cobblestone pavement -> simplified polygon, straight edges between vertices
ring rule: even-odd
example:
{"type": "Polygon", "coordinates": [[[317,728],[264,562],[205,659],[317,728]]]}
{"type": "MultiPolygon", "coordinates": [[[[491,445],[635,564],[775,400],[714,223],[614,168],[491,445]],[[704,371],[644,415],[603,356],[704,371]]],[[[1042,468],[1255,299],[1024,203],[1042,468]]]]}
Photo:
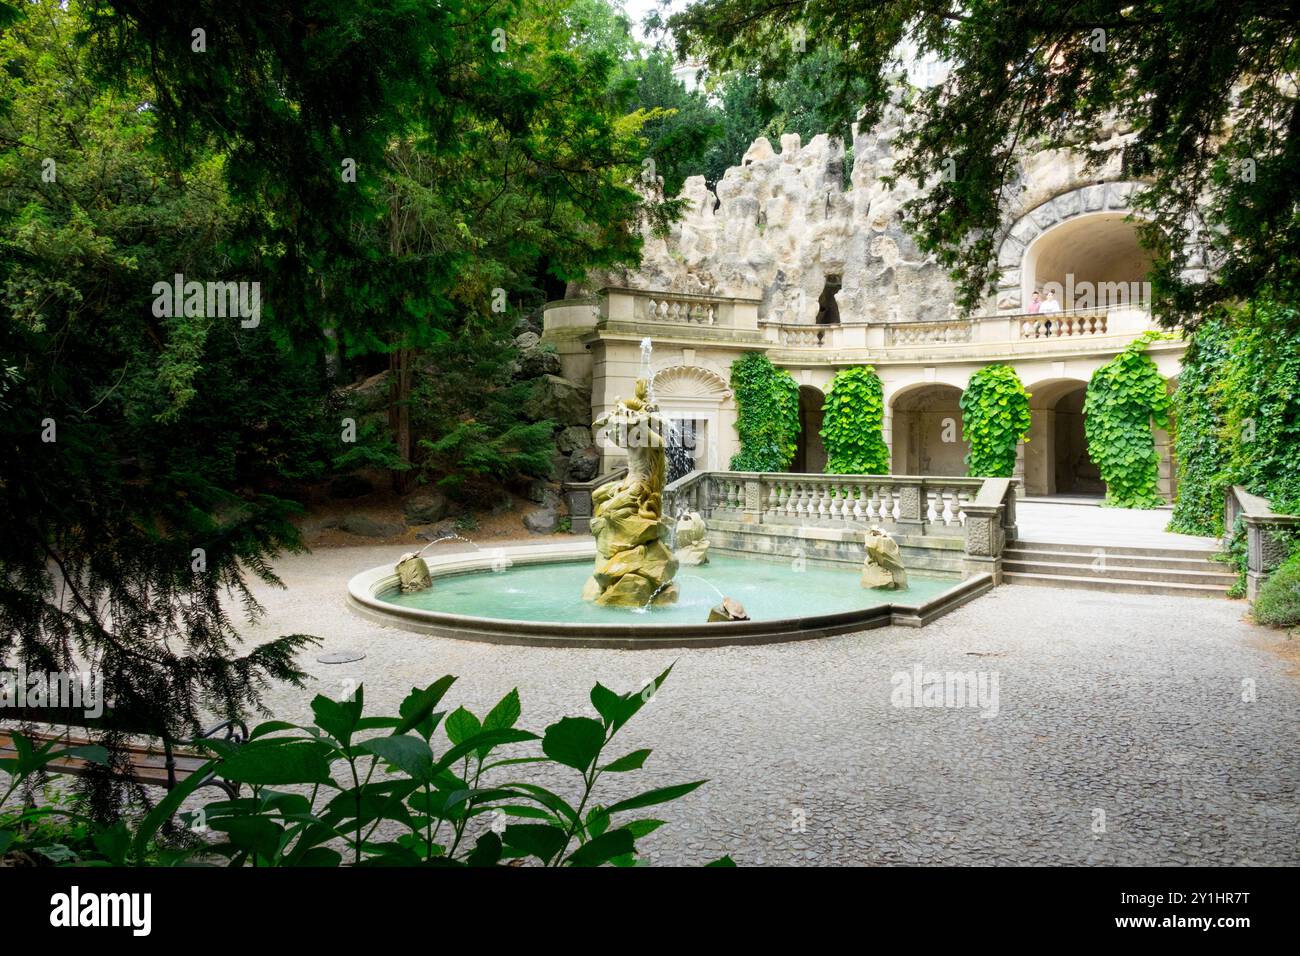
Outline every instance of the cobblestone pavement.
{"type": "Polygon", "coordinates": [[[294,631],[317,634],[324,646],[303,656],[313,680],[308,690],[273,688],[267,701],[278,718],[306,719],[310,695],[365,682],[368,709],[394,706],[411,687],[450,672],[461,678],[447,700],[482,713],[513,686],[521,691],[525,728],[539,730],[562,715],[590,712],[586,694],[595,681],[630,691],[676,660],[670,681],[620,736],[618,752],[655,748],[645,770],[616,780],[615,797],[670,782],[709,777],[704,788],[658,811],[668,824],[641,843],[649,861],[664,864],[701,863],[727,852],[744,864],[1300,864],[1300,680],[1272,648],[1285,638],[1244,621],[1242,603],[1005,586],[923,629],[890,628],[814,641],[760,647],[662,651],[626,651],[492,646],[424,636],[367,623],[345,609],[344,584],[353,572],[395,559],[394,548],[329,549],[279,562],[288,591],[260,590],[269,614],[247,633],[251,640],[294,631]],[[910,695],[917,666],[924,672],[975,672],[997,699],[979,707],[899,707],[891,697],[910,695]],[[320,665],[317,654],[349,649],[364,651],[365,660],[345,665],[320,665]]]}

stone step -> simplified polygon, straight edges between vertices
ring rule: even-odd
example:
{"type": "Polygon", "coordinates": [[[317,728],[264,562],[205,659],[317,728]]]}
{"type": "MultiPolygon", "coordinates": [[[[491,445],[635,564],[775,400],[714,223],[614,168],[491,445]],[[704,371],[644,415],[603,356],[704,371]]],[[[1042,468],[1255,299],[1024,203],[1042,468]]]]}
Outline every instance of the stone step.
{"type": "Polygon", "coordinates": [[[1158,568],[1216,573],[1229,573],[1225,564],[1205,558],[1175,557],[1165,555],[1153,556],[1114,554],[1107,550],[1084,552],[1028,549],[1016,546],[1007,548],[1004,552],[1004,559],[1012,561],[1085,566],[1099,564],[1109,567],[1140,568],[1158,568]]]}
{"type": "Polygon", "coordinates": [[[1004,572],[1003,579],[1006,584],[1091,590],[1118,593],[1158,594],[1162,595],[1219,598],[1225,597],[1227,588],[1219,585],[1156,582],[1150,581],[1018,572],[1004,572]]]}
{"type": "Polygon", "coordinates": [[[1017,539],[1008,543],[1008,549],[1080,553],[1096,556],[1100,551],[1108,555],[1142,557],[1167,557],[1174,558],[1207,559],[1220,551],[1214,546],[1199,546],[1195,547],[1135,546],[1068,543],[1033,541],[1017,539]]]}
{"type": "Polygon", "coordinates": [[[1219,566],[1203,570],[1151,565],[1140,567],[1118,566],[1108,562],[1103,568],[1087,564],[1020,560],[1004,556],[1004,572],[1101,580],[1132,581],[1158,583],[1188,584],[1218,586],[1226,591],[1236,581],[1236,576],[1219,566]]]}

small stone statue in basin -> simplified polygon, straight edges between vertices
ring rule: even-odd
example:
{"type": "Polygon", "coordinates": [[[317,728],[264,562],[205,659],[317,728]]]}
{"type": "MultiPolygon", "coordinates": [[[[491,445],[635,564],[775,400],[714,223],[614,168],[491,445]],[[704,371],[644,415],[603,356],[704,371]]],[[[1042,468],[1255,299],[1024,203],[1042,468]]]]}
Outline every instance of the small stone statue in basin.
{"type": "Polygon", "coordinates": [[[863,588],[884,589],[907,589],[907,575],[903,565],[899,546],[890,535],[877,526],[873,526],[865,535],[866,556],[861,576],[861,584],[863,588]]]}
{"type": "Polygon", "coordinates": [[[675,530],[674,543],[674,552],[680,564],[684,566],[695,566],[708,564],[708,551],[707,528],[703,517],[697,512],[687,512],[677,519],[675,530]]]}
{"type": "Polygon", "coordinates": [[[399,579],[400,588],[403,593],[408,593],[426,590],[432,587],[431,575],[426,561],[416,553],[410,552],[402,556],[397,563],[395,569],[399,579]]]}

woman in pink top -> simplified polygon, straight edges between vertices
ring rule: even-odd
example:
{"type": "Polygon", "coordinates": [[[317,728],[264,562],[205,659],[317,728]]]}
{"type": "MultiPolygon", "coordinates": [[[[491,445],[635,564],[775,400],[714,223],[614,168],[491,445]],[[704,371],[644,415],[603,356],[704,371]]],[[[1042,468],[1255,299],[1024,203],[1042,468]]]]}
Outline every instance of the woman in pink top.
{"type": "Polygon", "coordinates": [[[1039,312],[1041,304],[1041,299],[1039,291],[1035,291],[1027,308],[1027,313],[1032,314],[1036,314],[1039,312]]]}

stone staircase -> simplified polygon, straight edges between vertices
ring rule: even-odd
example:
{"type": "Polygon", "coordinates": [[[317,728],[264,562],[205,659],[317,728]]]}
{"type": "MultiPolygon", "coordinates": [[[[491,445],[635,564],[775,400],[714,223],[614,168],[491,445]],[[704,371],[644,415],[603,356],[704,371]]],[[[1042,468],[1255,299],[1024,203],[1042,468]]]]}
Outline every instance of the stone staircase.
{"type": "Polygon", "coordinates": [[[1216,550],[1208,548],[1181,548],[1150,546],[1134,547],[1054,543],[1016,540],[1010,543],[1003,554],[1003,578],[1009,584],[1099,590],[1114,592],[1209,597],[1224,597],[1237,578],[1228,565],[1209,560],[1216,550]]]}

